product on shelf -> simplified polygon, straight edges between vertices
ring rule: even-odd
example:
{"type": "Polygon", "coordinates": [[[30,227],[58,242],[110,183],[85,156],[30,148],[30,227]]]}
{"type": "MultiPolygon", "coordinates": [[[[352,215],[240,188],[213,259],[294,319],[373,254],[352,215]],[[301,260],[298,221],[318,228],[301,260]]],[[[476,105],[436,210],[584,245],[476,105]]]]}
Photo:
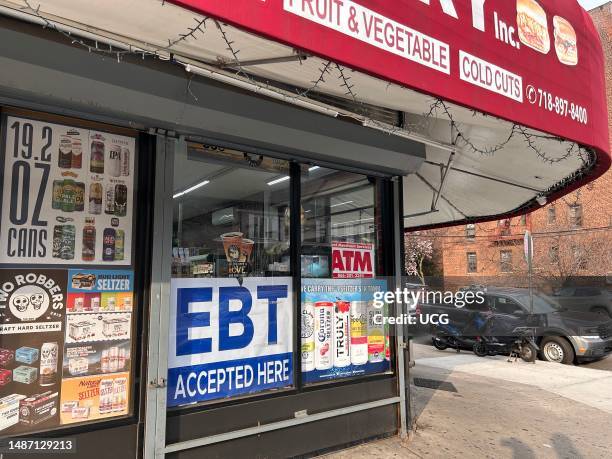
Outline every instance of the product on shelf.
{"type": "Polygon", "coordinates": [[[38,368],[23,365],[18,367],[13,370],[13,381],[26,384],[30,384],[36,381],[38,376],[38,368]]]}
{"type": "Polygon", "coordinates": [[[0,369],[0,387],[6,386],[8,384],[12,381],[12,371],[10,370],[4,369],[0,369]]]}
{"type": "Polygon", "coordinates": [[[13,351],[8,349],[0,349],[0,366],[5,367],[12,363],[14,360],[15,355],[13,351]]]}
{"type": "Polygon", "coordinates": [[[93,337],[95,334],[94,328],[95,324],[91,322],[87,321],[80,321],[82,322],[73,323],[69,324],[69,337],[77,341],[84,340],[93,337]]]}
{"type": "Polygon", "coordinates": [[[57,412],[58,396],[58,392],[47,391],[41,394],[37,394],[20,401],[19,412],[19,422],[26,425],[35,425],[45,421],[53,417],[57,412]]]}
{"type": "Polygon", "coordinates": [[[31,364],[38,360],[39,356],[39,349],[25,346],[17,349],[15,353],[15,361],[27,364],[31,364]]]}
{"type": "Polygon", "coordinates": [[[19,411],[20,401],[24,399],[26,395],[16,394],[11,394],[0,399],[0,431],[4,430],[18,423],[19,419],[19,411]]]}
{"type": "Polygon", "coordinates": [[[110,319],[103,319],[103,335],[107,337],[112,337],[114,338],[127,336],[129,332],[129,320],[126,318],[114,318],[110,319]]]}

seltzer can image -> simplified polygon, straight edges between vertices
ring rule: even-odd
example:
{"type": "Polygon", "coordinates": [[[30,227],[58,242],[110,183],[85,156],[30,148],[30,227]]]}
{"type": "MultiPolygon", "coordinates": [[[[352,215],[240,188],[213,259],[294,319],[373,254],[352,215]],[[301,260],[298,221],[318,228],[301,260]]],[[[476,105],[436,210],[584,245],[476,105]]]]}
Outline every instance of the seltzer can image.
{"type": "Polygon", "coordinates": [[[334,309],[333,328],[333,343],[334,357],[333,361],[334,367],[345,367],[351,365],[350,350],[350,302],[346,301],[337,301],[334,309]]]}
{"type": "Polygon", "coordinates": [[[351,304],[350,318],[351,324],[351,334],[350,338],[351,346],[351,363],[354,365],[365,365],[368,361],[368,346],[367,323],[367,301],[352,301],[351,304]]]}
{"type": "Polygon", "coordinates": [[[315,328],[314,307],[314,303],[310,302],[302,302],[301,321],[301,367],[303,372],[313,371],[315,368],[315,328]]]}
{"type": "Polygon", "coordinates": [[[58,356],[59,350],[57,342],[47,342],[42,344],[40,355],[40,386],[50,386],[56,383],[57,374],[58,356]]]}
{"type": "Polygon", "coordinates": [[[332,339],[332,326],[333,312],[335,304],[332,302],[319,301],[314,303],[315,321],[315,370],[324,370],[331,369],[333,364],[332,339]]]}
{"type": "Polygon", "coordinates": [[[371,363],[375,363],[382,362],[385,357],[385,348],[384,327],[383,320],[384,316],[382,308],[375,308],[372,302],[368,302],[367,313],[368,352],[368,361],[371,363]]]}

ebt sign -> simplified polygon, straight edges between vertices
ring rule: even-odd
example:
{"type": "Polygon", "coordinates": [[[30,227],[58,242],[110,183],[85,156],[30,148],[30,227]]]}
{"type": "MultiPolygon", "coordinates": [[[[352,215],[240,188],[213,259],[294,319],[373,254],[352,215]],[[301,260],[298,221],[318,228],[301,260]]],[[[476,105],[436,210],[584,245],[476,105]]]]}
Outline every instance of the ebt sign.
{"type": "Polygon", "coordinates": [[[269,389],[293,385],[293,309],[292,278],[284,278],[244,278],[242,285],[235,279],[173,279],[171,286],[171,299],[168,384],[168,407],[247,394],[269,389]]]}

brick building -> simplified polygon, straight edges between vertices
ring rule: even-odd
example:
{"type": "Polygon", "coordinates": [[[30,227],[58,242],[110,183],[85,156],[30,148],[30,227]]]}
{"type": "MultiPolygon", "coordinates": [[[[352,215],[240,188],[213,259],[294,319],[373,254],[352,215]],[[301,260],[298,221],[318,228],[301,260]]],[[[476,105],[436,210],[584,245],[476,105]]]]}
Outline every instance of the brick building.
{"type": "MultiPolygon", "coordinates": [[[[534,272],[540,283],[553,287],[582,279],[596,277],[598,282],[612,282],[612,169],[596,181],[570,194],[527,215],[501,221],[458,226],[437,230],[422,232],[417,236],[432,240],[434,248],[434,262],[438,272],[443,274],[445,286],[450,288],[468,284],[509,285],[524,286],[527,281],[525,260],[523,250],[523,238],[526,230],[530,230],[534,236],[534,272]]],[[[600,34],[606,60],[606,73],[609,120],[612,120],[612,1],[589,11],[600,34]]]]}

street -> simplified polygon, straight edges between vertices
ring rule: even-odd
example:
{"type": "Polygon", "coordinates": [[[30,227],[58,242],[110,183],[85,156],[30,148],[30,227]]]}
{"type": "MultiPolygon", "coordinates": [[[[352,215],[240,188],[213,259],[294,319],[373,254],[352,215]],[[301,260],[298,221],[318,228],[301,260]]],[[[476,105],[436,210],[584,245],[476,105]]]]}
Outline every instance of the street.
{"type": "MultiPolygon", "coordinates": [[[[431,336],[421,336],[413,339],[413,345],[415,353],[414,359],[421,359],[427,357],[440,357],[447,353],[456,353],[452,350],[440,351],[434,348],[431,344],[431,336]]],[[[576,366],[580,368],[599,369],[599,370],[612,371],[612,354],[605,358],[591,362],[582,363],[576,366]]],[[[462,351],[462,353],[471,354],[470,350],[462,351]]]]}

